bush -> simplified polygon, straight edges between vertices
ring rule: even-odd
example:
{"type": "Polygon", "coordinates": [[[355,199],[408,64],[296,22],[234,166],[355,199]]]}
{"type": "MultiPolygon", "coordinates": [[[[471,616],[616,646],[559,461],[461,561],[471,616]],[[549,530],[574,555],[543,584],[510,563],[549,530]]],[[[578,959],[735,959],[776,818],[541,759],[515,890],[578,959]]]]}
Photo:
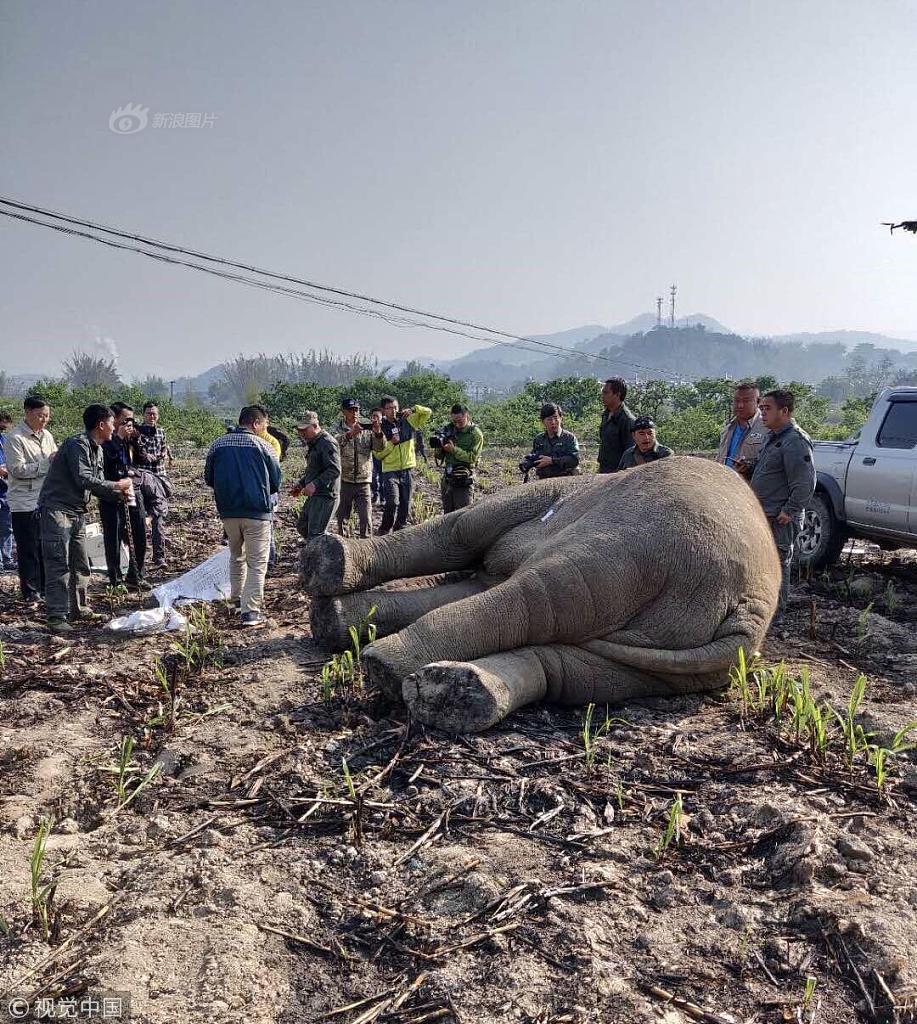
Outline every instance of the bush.
{"type": "MultiPolygon", "coordinates": [[[[95,402],[107,404],[120,400],[132,406],[139,422],[143,404],[149,397],[136,386],[71,388],[64,380],[41,380],[29,389],[29,393],[42,396],[48,403],[51,409],[50,429],[58,443],[65,438],[83,431],[82,413],[87,406],[95,402]]],[[[207,445],[225,430],[222,420],[207,409],[184,407],[166,400],[158,400],[160,412],[160,424],[164,429],[171,444],[207,445]]],[[[17,416],[22,404],[18,403],[17,416]]]]}

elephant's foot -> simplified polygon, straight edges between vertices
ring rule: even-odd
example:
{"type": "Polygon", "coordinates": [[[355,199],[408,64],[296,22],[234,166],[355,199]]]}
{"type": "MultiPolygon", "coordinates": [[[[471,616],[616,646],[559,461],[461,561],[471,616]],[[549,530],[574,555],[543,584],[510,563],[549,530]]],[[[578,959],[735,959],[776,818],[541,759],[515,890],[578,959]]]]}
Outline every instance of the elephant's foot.
{"type": "Polygon", "coordinates": [[[335,534],[327,533],[308,542],[302,550],[300,557],[300,576],[306,590],[313,595],[331,596],[341,593],[347,589],[348,576],[352,575],[351,557],[347,540],[335,534]]]}
{"type": "Polygon", "coordinates": [[[532,652],[523,650],[490,656],[473,662],[438,662],[427,665],[403,681],[402,694],[412,718],[450,733],[480,732],[493,726],[515,709],[539,700],[545,695],[547,684],[540,662],[532,652]]]}
{"type": "Polygon", "coordinates": [[[347,628],[344,624],[344,617],[340,598],[316,596],[311,599],[309,617],[312,635],[315,642],[327,650],[338,652],[345,650],[349,645],[349,636],[347,628]]]}
{"type": "Polygon", "coordinates": [[[401,702],[402,696],[401,686],[403,675],[396,663],[386,657],[384,651],[380,649],[381,644],[373,644],[366,648],[363,654],[363,668],[368,682],[380,690],[387,699],[401,702]]]}

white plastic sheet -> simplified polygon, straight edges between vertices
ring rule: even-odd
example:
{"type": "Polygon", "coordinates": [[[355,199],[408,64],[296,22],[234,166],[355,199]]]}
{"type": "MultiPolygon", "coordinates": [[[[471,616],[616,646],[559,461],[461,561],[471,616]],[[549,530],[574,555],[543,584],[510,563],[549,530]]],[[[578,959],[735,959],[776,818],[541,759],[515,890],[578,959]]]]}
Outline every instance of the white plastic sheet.
{"type": "Polygon", "coordinates": [[[187,619],[173,608],[158,607],[160,608],[136,611],[128,615],[115,618],[107,624],[106,629],[114,632],[129,633],[137,635],[164,631],[183,630],[187,624],[187,619]]]}
{"type": "Polygon", "coordinates": [[[207,602],[230,598],[230,559],[228,547],[222,549],[188,572],[155,588],[152,593],[162,608],[171,608],[177,604],[200,601],[207,602]]]}
{"type": "Polygon", "coordinates": [[[138,634],[185,629],[188,620],[176,610],[175,605],[201,601],[208,602],[228,598],[230,594],[229,565],[229,548],[223,548],[200,564],[186,573],[155,588],[151,593],[161,607],[136,612],[114,619],[105,627],[113,632],[138,634]]]}

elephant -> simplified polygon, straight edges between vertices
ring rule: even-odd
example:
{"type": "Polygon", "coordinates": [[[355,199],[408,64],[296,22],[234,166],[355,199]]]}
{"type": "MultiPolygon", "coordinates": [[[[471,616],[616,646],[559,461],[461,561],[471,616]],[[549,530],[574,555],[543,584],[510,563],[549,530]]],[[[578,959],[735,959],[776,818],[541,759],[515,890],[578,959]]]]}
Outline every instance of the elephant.
{"type": "Polygon", "coordinates": [[[750,654],[758,649],[777,607],[781,568],[768,521],[748,484],[736,472],[703,458],[675,456],[613,474],[548,479],[501,489],[470,506],[380,538],[353,540],[326,533],[303,548],[300,576],[311,600],[313,638],[333,651],[349,646],[348,627],[365,619],[372,608],[377,637],[364,651],[365,675],[391,699],[403,699],[413,719],[452,733],[484,731],[521,706],[543,700],[564,704],[621,703],[629,699],[706,691],[724,686],[741,647],[750,654]]]}

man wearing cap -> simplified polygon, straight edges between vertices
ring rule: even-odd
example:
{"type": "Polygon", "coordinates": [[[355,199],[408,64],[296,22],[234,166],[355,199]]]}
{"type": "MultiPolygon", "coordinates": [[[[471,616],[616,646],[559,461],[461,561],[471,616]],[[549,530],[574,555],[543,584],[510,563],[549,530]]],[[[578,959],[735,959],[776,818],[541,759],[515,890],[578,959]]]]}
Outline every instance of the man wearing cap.
{"type": "Polygon", "coordinates": [[[441,497],[445,514],[472,504],[474,493],[474,472],[483,449],[484,439],[482,432],[472,421],[465,404],[457,403],[451,407],[451,423],[442,428],[431,441],[436,463],[443,465],[444,470],[441,482],[441,497]]]}
{"type": "Polygon", "coordinates": [[[648,416],[640,416],[634,422],[632,431],[633,445],[623,453],[618,469],[623,470],[670,456],[674,453],[670,448],[659,444],[656,437],[656,426],[653,420],[648,416]]]}
{"type": "Polygon", "coordinates": [[[356,399],[350,397],[342,399],[341,406],[342,415],[334,430],[334,437],[339,447],[341,468],[340,501],[337,512],[339,534],[344,535],[344,523],[350,520],[352,509],[356,511],[361,539],[371,536],[371,485],[373,470],[372,433],[359,422],[360,406],[356,399]]]}
{"type": "Polygon", "coordinates": [[[540,418],[544,427],[544,433],[538,435],[533,439],[532,452],[528,459],[534,459],[533,466],[538,479],[578,475],[579,455],[579,447],[577,438],[571,431],[563,429],[562,424],[563,413],[560,405],[548,402],[541,407],[540,418]]]}
{"type": "Polygon", "coordinates": [[[321,427],[317,412],[306,411],[295,429],[306,444],[308,449],[306,470],[303,476],[291,489],[292,496],[306,495],[307,500],[304,505],[296,527],[301,535],[308,540],[320,536],[326,532],[339,500],[341,479],[341,459],[337,441],[321,427]]]}

